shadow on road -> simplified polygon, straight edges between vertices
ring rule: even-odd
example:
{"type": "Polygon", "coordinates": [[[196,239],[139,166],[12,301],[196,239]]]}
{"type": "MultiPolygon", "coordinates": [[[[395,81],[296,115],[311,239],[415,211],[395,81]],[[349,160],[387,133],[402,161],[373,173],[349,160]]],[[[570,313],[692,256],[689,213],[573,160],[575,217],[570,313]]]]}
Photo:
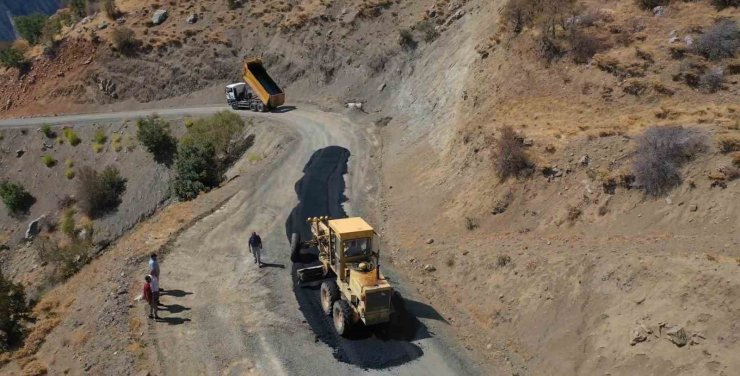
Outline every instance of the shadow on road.
{"type": "Polygon", "coordinates": [[[161,290],[160,295],[162,296],[183,297],[187,295],[191,295],[194,293],[184,291],[182,290],[175,289],[171,290],[161,290]]]}
{"type": "Polygon", "coordinates": [[[297,107],[289,105],[285,105],[287,106],[281,106],[271,111],[273,113],[284,113],[292,111],[296,109],[297,109],[297,107]]]}
{"type": "Polygon", "coordinates": [[[181,313],[181,312],[190,310],[192,308],[182,306],[182,305],[177,304],[174,304],[170,305],[161,305],[165,308],[161,308],[161,310],[166,311],[173,314],[181,313]]]}
{"type": "MultiPolygon", "coordinates": [[[[324,314],[320,305],[319,291],[320,281],[298,284],[296,270],[305,267],[315,265],[317,260],[317,249],[301,250],[300,261],[293,264],[291,270],[294,286],[294,292],[300,309],[317,338],[331,347],[335,358],[340,361],[369,369],[379,369],[401,365],[423,356],[423,350],[414,341],[432,336],[423,324],[416,318],[416,313],[429,314],[431,308],[420,303],[411,301],[406,302],[397,294],[392,301],[396,313],[390,324],[365,327],[360,321],[347,338],[341,337],[335,331],[331,317],[324,314]]],[[[342,203],[348,200],[344,195],[345,185],[343,175],[347,173],[347,163],[350,156],[349,150],[335,145],[316,151],[303,169],[304,175],[294,186],[299,202],[286,221],[286,233],[289,242],[292,233],[298,233],[302,239],[311,239],[310,230],[306,222],[307,217],[328,215],[332,218],[342,218],[347,216],[342,207],[342,203]]]]}
{"type": "Polygon", "coordinates": [[[188,318],[176,317],[161,317],[158,321],[158,322],[162,322],[167,324],[170,325],[179,325],[192,321],[188,318]]]}

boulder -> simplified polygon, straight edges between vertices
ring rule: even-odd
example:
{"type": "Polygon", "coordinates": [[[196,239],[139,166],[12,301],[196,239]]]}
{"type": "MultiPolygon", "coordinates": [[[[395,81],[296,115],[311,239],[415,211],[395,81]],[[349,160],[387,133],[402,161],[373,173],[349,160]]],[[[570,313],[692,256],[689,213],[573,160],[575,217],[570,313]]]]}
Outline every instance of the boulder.
{"type": "Polygon", "coordinates": [[[436,268],[433,266],[428,264],[424,266],[423,269],[428,272],[432,272],[436,271],[436,268]]]}
{"type": "Polygon", "coordinates": [[[653,8],[652,11],[655,17],[661,17],[665,15],[666,6],[657,6],[653,8]]]}
{"type": "Polygon", "coordinates": [[[152,17],[152,22],[154,25],[158,25],[162,23],[167,19],[168,15],[168,14],[167,10],[163,9],[158,9],[160,10],[155,11],[152,17]]]}
{"type": "Polygon", "coordinates": [[[192,24],[196,23],[198,20],[198,16],[196,13],[192,13],[187,17],[186,21],[187,23],[192,24]]]}
{"type": "Polygon", "coordinates": [[[106,29],[108,27],[108,23],[107,21],[103,21],[98,24],[98,29],[101,30],[106,29]]]}
{"type": "Polygon", "coordinates": [[[16,158],[19,158],[23,156],[25,152],[23,149],[19,149],[17,150],[16,151],[16,158]]]}
{"type": "Polygon", "coordinates": [[[40,232],[44,219],[45,221],[46,215],[41,215],[41,216],[34,220],[30,222],[28,226],[25,234],[25,238],[26,240],[30,240],[34,238],[40,232]]]}
{"type": "Polygon", "coordinates": [[[684,328],[677,326],[670,329],[666,332],[667,338],[677,346],[681,347],[685,346],[688,342],[688,336],[684,329],[684,328]]]}
{"type": "Polygon", "coordinates": [[[590,157],[587,155],[583,155],[579,160],[579,164],[582,166],[588,166],[590,162],[590,157]]]}
{"type": "Polygon", "coordinates": [[[426,244],[430,244],[434,243],[434,239],[433,238],[429,238],[428,240],[427,238],[426,244]]]}

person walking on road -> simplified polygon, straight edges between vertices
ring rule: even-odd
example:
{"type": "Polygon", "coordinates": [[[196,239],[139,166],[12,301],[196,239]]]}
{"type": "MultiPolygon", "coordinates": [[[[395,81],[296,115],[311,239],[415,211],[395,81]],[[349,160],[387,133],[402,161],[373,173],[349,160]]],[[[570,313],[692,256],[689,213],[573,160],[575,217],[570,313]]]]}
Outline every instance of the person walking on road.
{"type": "Polygon", "coordinates": [[[152,253],[149,260],[149,275],[156,277],[157,281],[157,285],[159,285],[160,273],[160,267],[159,267],[157,255],[154,253],[152,253]]]}
{"type": "Polygon", "coordinates": [[[159,319],[157,312],[157,304],[154,298],[154,295],[152,291],[151,283],[152,279],[148,274],[145,278],[145,282],[143,290],[143,296],[149,306],[149,313],[148,317],[151,319],[159,319]]]}
{"type": "Polygon", "coordinates": [[[262,266],[261,259],[260,259],[262,248],[262,242],[260,236],[255,232],[253,232],[249,240],[249,246],[250,250],[253,255],[255,263],[260,267],[262,266]]]}
{"type": "Polygon", "coordinates": [[[157,277],[151,274],[149,276],[151,280],[149,283],[151,288],[152,296],[157,307],[160,305],[160,291],[158,279],[157,277]]]}

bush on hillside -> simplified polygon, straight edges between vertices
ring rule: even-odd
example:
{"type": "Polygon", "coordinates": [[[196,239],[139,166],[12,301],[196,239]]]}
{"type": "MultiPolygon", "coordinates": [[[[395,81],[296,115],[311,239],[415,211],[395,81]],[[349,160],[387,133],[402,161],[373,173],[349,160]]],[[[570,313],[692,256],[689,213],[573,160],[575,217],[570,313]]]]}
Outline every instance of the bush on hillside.
{"type": "Polygon", "coordinates": [[[701,90],[707,93],[714,93],[720,90],[724,82],[724,72],[720,69],[714,69],[706,72],[700,75],[698,85],[701,90]]]}
{"type": "Polygon", "coordinates": [[[102,8],[104,12],[108,18],[114,20],[118,17],[119,13],[117,8],[115,4],[115,0],[102,0],[102,8]]]}
{"type": "Polygon", "coordinates": [[[201,192],[217,186],[221,180],[221,172],[216,161],[216,156],[215,147],[211,143],[193,139],[186,139],[181,142],[178,147],[177,159],[175,164],[176,176],[172,184],[173,191],[177,197],[183,200],[190,200],[195,198],[201,192]]]}
{"type": "Polygon", "coordinates": [[[87,14],[87,7],[86,0],[66,0],[68,6],[73,16],[77,18],[84,18],[87,14]]]}
{"type": "Polygon", "coordinates": [[[20,214],[28,211],[35,201],[35,198],[28,192],[25,189],[21,184],[8,181],[0,182],[0,197],[8,210],[13,214],[20,214]]]}
{"type": "Polygon", "coordinates": [[[236,136],[240,135],[244,128],[245,124],[242,118],[236,113],[229,111],[222,111],[206,118],[200,118],[186,124],[187,129],[187,133],[183,138],[183,142],[194,141],[209,143],[214,146],[216,155],[219,159],[224,159],[229,153],[232,142],[236,136]]]}
{"type": "Polygon", "coordinates": [[[26,16],[18,16],[13,18],[16,30],[20,36],[26,40],[31,44],[34,45],[38,43],[42,34],[45,25],[47,20],[47,16],[38,13],[26,16]]]}
{"type": "Polygon", "coordinates": [[[665,194],[681,183],[680,167],[701,152],[705,151],[707,147],[706,135],[702,132],[677,126],[668,126],[660,127],[654,126],[647,129],[637,140],[637,147],[633,157],[633,171],[637,184],[645,190],[646,194],[657,197],[665,194]]]}
{"type": "Polygon", "coordinates": [[[155,161],[169,166],[176,151],[177,140],[170,134],[169,123],[165,121],[157,116],[151,116],[137,120],[137,138],[142,145],[154,156],[155,161]]]}
{"type": "Polygon", "coordinates": [[[24,57],[22,52],[12,47],[8,47],[0,52],[0,65],[9,68],[16,68],[21,69],[28,64],[24,57]]]}
{"type": "Polygon", "coordinates": [[[80,206],[84,213],[93,218],[99,217],[118,207],[121,202],[121,196],[125,192],[127,180],[121,176],[117,168],[109,166],[100,173],[90,167],[83,167],[78,172],[77,198],[80,206]]]}
{"type": "Polygon", "coordinates": [[[734,152],[740,152],[740,137],[736,136],[731,136],[727,135],[729,136],[724,136],[720,138],[718,143],[719,147],[721,153],[726,154],[734,152]]]}
{"type": "Polygon", "coordinates": [[[710,28],[695,41],[692,47],[693,52],[706,58],[712,60],[719,60],[725,58],[731,58],[735,56],[740,46],[740,31],[735,20],[725,19],[718,22],[710,28]]]}
{"type": "Polygon", "coordinates": [[[13,283],[0,274],[0,353],[8,350],[18,345],[23,337],[23,322],[29,319],[29,310],[26,301],[25,293],[22,285],[13,283]]]}
{"type": "Polygon", "coordinates": [[[138,48],[140,43],[135,37],[134,31],[129,28],[121,26],[114,29],[111,35],[112,42],[117,51],[124,55],[129,56],[135,54],[138,48]]]}
{"type": "Polygon", "coordinates": [[[718,10],[722,10],[729,7],[736,7],[740,6],[740,0],[711,0],[711,2],[718,10]]]}
{"type": "Polygon", "coordinates": [[[398,41],[400,46],[407,50],[412,50],[417,47],[417,43],[414,38],[413,33],[408,29],[403,29],[399,31],[399,37],[398,41]]]}
{"type": "Polygon", "coordinates": [[[571,27],[569,31],[569,39],[571,47],[571,51],[570,52],[575,63],[584,64],[588,63],[595,54],[608,48],[607,44],[601,39],[583,31],[576,27],[571,27]]]}
{"type": "Polygon", "coordinates": [[[512,177],[518,177],[528,175],[532,170],[533,166],[524,148],[521,137],[510,127],[506,126],[501,129],[501,135],[496,146],[496,150],[494,157],[495,170],[500,179],[505,179],[512,177]]]}
{"type": "Polygon", "coordinates": [[[642,8],[647,10],[651,10],[657,6],[664,6],[669,4],[671,0],[636,0],[636,3],[642,8]]]}

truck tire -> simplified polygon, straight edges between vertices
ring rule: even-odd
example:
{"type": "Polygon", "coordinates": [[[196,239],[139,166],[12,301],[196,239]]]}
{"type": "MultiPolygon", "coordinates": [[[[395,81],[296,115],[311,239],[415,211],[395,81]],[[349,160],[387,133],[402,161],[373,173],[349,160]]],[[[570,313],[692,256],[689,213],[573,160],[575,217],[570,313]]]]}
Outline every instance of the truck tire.
{"type": "Polygon", "coordinates": [[[263,103],[259,103],[257,106],[257,111],[260,112],[266,112],[266,107],[263,103]]]}
{"type": "Polygon", "coordinates": [[[333,321],[335,329],[339,335],[345,337],[349,334],[352,324],[352,309],[346,301],[340,299],[335,302],[333,306],[333,321]]]}
{"type": "Polygon", "coordinates": [[[257,110],[257,106],[255,102],[251,102],[249,108],[251,111],[255,111],[257,110]]]}
{"type": "Polygon", "coordinates": [[[299,234],[295,233],[292,233],[291,236],[290,246],[291,248],[291,262],[295,263],[300,261],[300,252],[301,246],[300,238],[299,234]]]}
{"type": "Polygon", "coordinates": [[[331,315],[333,306],[336,301],[339,300],[339,289],[335,281],[331,280],[327,280],[321,284],[320,293],[321,305],[324,312],[327,316],[331,315]]]}

